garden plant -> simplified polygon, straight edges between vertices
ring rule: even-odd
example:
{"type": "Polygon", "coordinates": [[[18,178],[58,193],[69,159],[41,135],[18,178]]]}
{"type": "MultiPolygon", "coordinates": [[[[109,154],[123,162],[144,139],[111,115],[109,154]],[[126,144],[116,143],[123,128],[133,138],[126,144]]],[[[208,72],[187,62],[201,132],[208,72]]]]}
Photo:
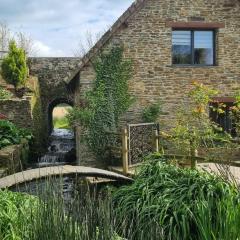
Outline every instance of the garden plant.
{"type": "Polygon", "coordinates": [[[101,192],[92,190],[86,186],[82,189],[76,188],[74,197],[69,201],[65,202],[63,192],[56,192],[56,181],[53,185],[50,179],[46,180],[47,187],[43,191],[39,191],[36,198],[31,197],[24,194],[12,193],[5,191],[0,192],[1,202],[0,221],[6,223],[1,228],[0,234],[5,240],[20,239],[40,239],[65,240],[69,239],[100,240],[121,240],[125,239],[132,240],[212,240],[218,239],[225,240],[239,240],[240,232],[239,228],[240,220],[240,197],[238,188],[233,184],[217,176],[202,171],[178,168],[170,164],[163,156],[159,155],[149,156],[144,165],[139,171],[133,183],[124,186],[103,188],[101,192]],[[10,207],[21,204],[22,208],[10,207]]]}
{"type": "Polygon", "coordinates": [[[15,42],[13,39],[9,44],[9,52],[7,56],[3,59],[1,66],[1,74],[7,83],[12,84],[15,88],[16,89],[20,87],[25,86],[26,81],[28,72],[28,70],[25,53],[23,49],[17,47],[15,42]]]}
{"type": "Polygon", "coordinates": [[[7,146],[11,145],[20,144],[22,139],[24,138],[28,140],[32,140],[33,136],[29,130],[16,127],[14,124],[7,120],[0,120],[0,149],[7,146]]]}

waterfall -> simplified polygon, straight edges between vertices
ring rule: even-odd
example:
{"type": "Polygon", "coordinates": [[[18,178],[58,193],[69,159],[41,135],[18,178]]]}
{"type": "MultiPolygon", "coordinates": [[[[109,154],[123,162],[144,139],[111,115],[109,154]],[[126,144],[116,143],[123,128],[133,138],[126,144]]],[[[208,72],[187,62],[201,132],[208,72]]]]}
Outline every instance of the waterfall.
{"type": "Polygon", "coordinates": [[[45,155],[41,156],[38,160],[38,166],[41,167],[66,164],[70,162],[72,163],[76,160],[75,153],[75,146],[74,135],[73,131],[66,129],[54,129],[50,137],[49,138],[49,145],[48,150],[45,155]]]}

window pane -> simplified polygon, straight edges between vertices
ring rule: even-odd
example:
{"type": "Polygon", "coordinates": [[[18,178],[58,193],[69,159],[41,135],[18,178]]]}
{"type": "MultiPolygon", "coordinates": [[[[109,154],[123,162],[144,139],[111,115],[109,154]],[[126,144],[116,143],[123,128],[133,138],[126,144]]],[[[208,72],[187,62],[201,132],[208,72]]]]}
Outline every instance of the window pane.
{"type": "Polygon", "coordinates": [[[173,64],[191,64],[191,31],[173,31],[172,35],[172,39],[173,57],[173,64]]]}
{"type": "Polygon", "coordinates": [[[195,31],[194,34],[194,63],[197,64],[202,64],[213,65],[213,31],[195,31]]]}

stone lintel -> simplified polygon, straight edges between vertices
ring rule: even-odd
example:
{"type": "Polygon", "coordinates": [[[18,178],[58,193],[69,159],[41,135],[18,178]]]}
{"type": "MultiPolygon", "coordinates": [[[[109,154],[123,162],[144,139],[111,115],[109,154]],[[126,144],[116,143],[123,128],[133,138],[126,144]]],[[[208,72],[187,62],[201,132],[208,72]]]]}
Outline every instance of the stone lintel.
{"type": "Polygon", "coordinates": [[[191,22],[177,22],[167,21],[166,24],[167,27],[170,27],[176,29],[213,29],[224,28],[225,26],[225,24],[224,23],[214,22],[195,22],[197,21],[191,22]]]}

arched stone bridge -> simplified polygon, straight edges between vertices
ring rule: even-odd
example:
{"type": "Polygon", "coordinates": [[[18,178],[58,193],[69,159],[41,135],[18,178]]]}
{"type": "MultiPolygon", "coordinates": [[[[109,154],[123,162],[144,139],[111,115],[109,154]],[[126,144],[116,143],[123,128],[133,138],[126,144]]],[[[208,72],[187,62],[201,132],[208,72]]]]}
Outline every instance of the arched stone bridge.
{"type": "MultiPolygon", "coordinates": [[[[81,63],[81,58],[68,58],[64,57],[60,58],[48,58],[44,57],[40,58],[37,58],[29,58],[29,64],[30,74],[38,77],[40,87],[41,103],[42,101],[43,112],[47,127],[49,133],[52,129],[52,112],[54,107],[59,104],[64,103],[71,105],[73,105],[73,91],[75,87],[71,85],[67,85],[65,81],[72,76],[72,73],[76,71],[81,63]]],[[[78,81],[72,81],[73,84],[78,81]]]]}
{"type": "Polygon", "coordinates": [[[0,189],[8,188],[13,186],[27,182],[51,176],[55,176],[72,175],[72,174],[77,175],[89,177],[99,177],[113,180],[124,181],[128,182],[133,181],[132,179],[117,173],[105,170],[94,168],[79,166],[63,165],[65,166],[58,166],[41,168],[28,170],[4,177],[0,179],[0,189]]]}

